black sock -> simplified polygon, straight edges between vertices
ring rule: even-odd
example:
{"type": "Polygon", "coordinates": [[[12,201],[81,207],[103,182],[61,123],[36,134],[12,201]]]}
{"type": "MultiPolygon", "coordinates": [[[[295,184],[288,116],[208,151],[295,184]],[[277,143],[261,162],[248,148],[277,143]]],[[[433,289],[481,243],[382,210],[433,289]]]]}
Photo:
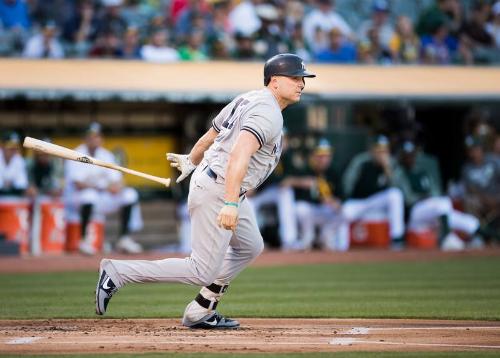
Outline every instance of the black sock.
{"type": "Polygon", "coordinates": [[[129,234],[129,223],[130,221],[132,208],[134,204],[130,204],[121,208],[121,227],[120,236],[124,236],[129,234]]]}
{"type": "Polygon", "coordinates": [[[81,235],[84,239],[85,238],[88,224],[89,223],[92,212],[93,205],[91,204],[83,204],[80,209],[81,229],[81,235]]]}
{"type": "Polygon", "coordinates": [[[443,215],[439,217],[441,225],[440,228],[439,243],[441,244],[444,238],[450,233],[449,220],[447,215],[443,215]]]}

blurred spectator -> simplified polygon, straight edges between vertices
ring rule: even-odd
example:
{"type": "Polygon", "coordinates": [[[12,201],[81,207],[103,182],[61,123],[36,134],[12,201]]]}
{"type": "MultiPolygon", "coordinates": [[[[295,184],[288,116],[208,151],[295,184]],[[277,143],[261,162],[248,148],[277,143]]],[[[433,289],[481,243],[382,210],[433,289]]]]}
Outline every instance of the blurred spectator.
{"type": "Polygon", "coordinates": [[[169,46],[168,41],[168,31],[158,31],[152,35],[150,44],[145,45],[140,49],[141,57],[145,60],[151,62],[156,62],[160,63],[173,62],[178,61],[180,58],[177,50],[169,46]]]}
{"type": "Polygon", "coordinates": [[[128,26],[121,12],[123,4],[123,0],[101,0],[103,7],[102,11],[98,14],[96,22],[96,36],[99,37],[104,35],[105,36],[112,34],[118,38],[122,38],[128,26]]]}
{"type": "Polygon", "coordinates": [[[342,226],[339,233],[343,237],[342,242],[347,241],[349,224],[356,221],[374,218],[384,218],[388,220],[390,229],[390,236],[394,246],[398,247],[403,243],[404,227],[404,200],[403,193],[398,187],[402,181],[402,170],[390,153],[389,141],[386,136],[380,135],[374,141],[369,152],[362,153],[353,158],[345,171],[342,179],[343,193],[346,199],[343,205],[342,211],[345,222],[342,226]]]}
{"type": "Polygon", "coordinates": [[[64,57],[64,51],[62,46],[57,37],[57,29],[55,23],[51,22],[45,25],[41,30],[40,33],[37,33],[29,39],[23,53],[23,57],[28,58],[47,58],[58,59],[64,57]]]}
{"type": "Polygon", "coordinates": [[[180,47],[178,51],[180,59],[184,61],[201,61],[208,60],[208,58],[204,44],[205,40],[204,32],[201,30],[193,30],[189,35],[187,39],[187,44],[180,47]]]}
{"type": "Polygon", "coordinates": [[[434,34],[437,28],[445,24],[452,35],[457,35],[462,23],[462,8],[460,2],[457,0],[436,0],[436,3],[432,6],[425,10],[420,14],[416,29],[418,34],[421,36],[434,34]]]}
{"type": "Polygon", "coordinates": [[[54,22],[58,27],[62,27],[68,18],[77,11],[79,1],[65,0],[28,0],[30,11],[30,15],[34,22],[41,23],[54,22]]]}
{"type": "Polygon", "coordinates": [[[290,33],[294,32],[298,25],[302,26],[302,24],[305,14],[304,4],[300,1],[295,0],[291,0],[286,2],[284,23],[286,32],[290,33]]]}
{"type": "Polygon", "coordinates": [[[146,28],[151,19],[155,14],[158,9],[153,5],[151,1],[133,0],[127,0],[121,10],[121,15],[127,24],[128,27],[134,27],[140,29],[146,28]]]}
{"type": "Polygon", "coordinates": [[[139,36],[139,30],[135,27],[129,27],[126,32],[124,36],[123,42],[120,51],[120,57],[124,59],[141,59],[140,49],[139,36]]]}
{"type": "Polygon", "coordinates": [[[230,34],[230,26],[228,16],[229,12],[228,2],[224,1],[219,2],[214,4],[213,10],[212,33],[207,38],[207,44],[209,51],[209,56],[214,59],[228,59],[230,55],[229,48],[234,44],[234,40],[230,34]]]}
{"type": "Polygon", "coordinates": [[[389,46],[394,62],[406,64],[415,64],[419,62],[420,48],[420,40],[414,31],[412,22],[410,18],[405,16],[400,16],[397,22],[395,34],[391,39],[389,46]]]}
{"type": "Polygon", "coordinates": [[[355,63],[356,61],[357,55],[355,46],[347,40],[344,37],[340,31],[336,27],[330,31],[329,36],[329,43],[328,47],[316,53],[315,58],[316,61],[326,63],[355,63]]]}
{"type": "Polygon", "coordinates": [[[211,34],[212,30],[212,15],[204,5],[204,2],[199,0],[189,0],[187,6],[182,9],[175,24],[175,41],[178,45],[186,42],[189,35],[195,30],[203,31],[207,36],[211,34]]]}
{"type": "Polygon", "coordinates": [[[442,22],[437,24],[435,29],[432,31],[431,35],[424,35],[422,38],[422,59],[425,64],[435,64],[446,65],[452,62],[453,51],[456,49],[456,42],[449,35],[449,29],[444,19],[442,22]]]}
{"type": "Polygon", "coordinates": [[[245,37],[249,37],[259,30],[261,26],[261,22],[257,14],[256,9],[256,5],[262,1],[259,0],[244,0],[234,7],[230,12],[228,17],[230,26],[233,34],[239,34],[245,37]]]}
{"type": "Polygon", "coordinates": [[[333,152],[330,144],[327,140],[322,139],[311,154],[309,160],[307,168],[302,174],[301,178],[304,185],[295,189],[296,208],[297,218],[299,224],[301,241],[299,243],[299,247],[306,250],[311,249],[315,238],[315,229],[319,228],[319,237],[320,243],[323,248],[331,250],[346,251],[349,246],[348,237],[343,237],[348,241],[339,241],[340,236],[336,235],[336,231],[341,219],[341,204],[338,191],[340,187],[338,175],[333,171],[332,164],[333,152]]]}
{"type": "Polygon", "coordinates": [[[390,51],[379,43],[379,39],[378,30],[375,28],[371,28],[368,32],[368,36],[367,40],[360,42],[358,51],[359,55],[358,57],[361,63],[370,64],[388,64],[392,63],[392,56],[390,51]]]}
{"type": "Polygon", "coordinates": [[[338,13],[334,11],[334,0],[316,0],[318,5],[304,18],[303,25],[303,29],[304,37],[313,52],[317,52],[328,46],[328,39],[322,36],[322,33],[327,34],[334,28],[337,28],[342,34],[344,36],[351,39],[353,38],[353,32],[351,28],[343,18],[338,13]]]}
{"type": "Polygon", "coordinates": [[[278,21],[280,18],[280,14],[277,8],[270,4],[261,4],[256,7],[256,11],[261,21],[261,28],[255,33],[254,47],[256,52],[260,58],[267,59],[279,53],[287,52],[288,48],[285,38],[285,34],[280,22],[278,21]]]}
{"type": "Polygon", "coordinates": [[[497,49],[500,49],[500,1],[497,1],[492,7],[492,17],[491,21],[486,24],[486,30],[494,40],[495,45],[497,49]]]}
{"type": "Polygon", "coordinates": [[[451,230],[457,230],[467,235],[469,239],[473,239],[474,245],[479,246],[482,241],[480,237],[475,236],[481,233],[480,223],[478,219],[472,215],[460,212],[454,209],[451,200],[448,196],[444,196],[440,189],[440,183],[436,182],[435,177],[431,175],[428,169],[418,163],[417,159],[420,153],[420,151],[413,141],[404,141],[400,155],[400,163],[403,169],[405,185],[402,185],[405,197],[405,201],[409,214],[408,229],[419,231],[440,226],[439,241],[441,249],[451,251],[464,249],[466,244],[451,230]]]}
{"type": "Polygon", "coordinates": [[[28,180],[25,161],[20,154],[20,139],[18,134],[14,132],[10,132],[5,134],[2,140],[2,146],[0,152],[0,195],[7,196],[22,196],[28,187],[28,180]]]}
{"type": "Polygon", "coordinates": [[[24,0],[0,0],[0,21],[5,29],[10,30],[29,30],[31,26],[31,20],[29,16],[29,10],[27,2],[24,0]]]}
{"type": "Polygon", "coordinates": [[[358,31],[358,38],[362,41],[369,41],[370,36],[369,33],[374,28],[377,32],[379,45],[385,49],[389,48],[390,42],[394,35],[394,29],[389,20],[389,5],[387,0],[373,0],[372,9],[372,14],[371,19],[363,21],[358,31]]]}
{"type": "Polygon", "coordinates": [[[293,28],[290,33],[288,39],[288,52],[296,54],[300,57],[306,61],[310,61],[312,57],[310,48],[307,44],[303,36],[302,29],[302,23],[297,23],[293,28]]]}
{"type": "Polygon", "coordinates": [[[490,14],[490,5],[486,3],[480,2],[473,6],[470,18],[462,27],[460,33],[461,42],[466,51],[470,51],[469,57],[473,57],[468,60],[470,64],[475,63],[490,63],[500,60],[499,51],[495,49],[495,40],[486,28],[488,18],[490,14]]]}
{"type": "Polygon", "coordinates": [[[462,180],[465,187],[465,205],[466,211],[478,217],[484,225],[489,225],[494,228],[498,232],[500,229],[500,168],[497,161],[491,157],[485,156],[484,150],[480,141],[476,137],[468,136],[466,139],[466,146],[468,158],[462,172],[462,180]]]}
{"type": "MultiPolygon", "coordinates": [[[[63,161],[60,159],[38,151],[33,151],[33,157],[26,161],[29,184],[27,194],[33,197],[40,195],[46,195],[54,197],[58,197],[62,195],[64,178],[64,172],[63,161]]],[[[49,138],[44,138],[44,142],[51,142],[49,138]]]]}
{"type": "Polygon", "coordinates": [[[114,33],[110,32],[108,33],[99,35],[94,43],[93,47],[89,50],[89,57],[94,58],[122,58],[121,46],[121,42],[119,37],[114,33]]]}
{"type": "Polygon", "coordinates": [[[257,59],[257,55],[254,49],[252,36],[245,35],[242,33],[237,33],[235,36],[235,40],[236,42],[235,47],[231,54],[231,58],[238,60],[253,60],[257,59]]]}
{"type": "Polygon", "coordinates": [[[76,57],[86,57],[92,46],[91,42],[94,38],[97,25],[97,21],[93,4],[91,0],[84,0],[79,3],[76,11],[64,22],[62,34],[62,39],[65,41],[69,54],[76,57]]]}
{"type": "MultiPolygon", "coordinates": [[[[68,217],[72,219],[79,218],[81,226],[82,239],[79,246],[81,252],[88,255],[96,254],[91,239],[87,234],[88,225],[92,218],[104,218],[105,215],[121,210],[120,236],[116,246],[118,250],[128,253],[142,253],[142,247],[129,236],[130,232],[139,230],[142,226],[142,220],[138,203],[139,198],[136,190],[123,185],[121,172],[116,171],[101,167],[67,160],[65,170],[66,183],[64,195],[68,217]]],[[[103,138],[101,132],[101,126],[97,123],[92,123],[87,130],[85,136],[85,142],[79,146],[75,150],[83,154],[111,163],[115,163],[115,158],[112,153],[102,147],[103,138]]]]}

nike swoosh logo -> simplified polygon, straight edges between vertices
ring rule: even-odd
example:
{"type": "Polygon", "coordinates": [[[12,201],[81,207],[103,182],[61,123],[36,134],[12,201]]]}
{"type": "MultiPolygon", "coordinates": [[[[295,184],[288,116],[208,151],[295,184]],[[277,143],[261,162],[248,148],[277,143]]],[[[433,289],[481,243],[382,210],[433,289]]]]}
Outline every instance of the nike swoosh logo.
{"type": "Polygon", "coordinates": [[[205,321],[205,323],[211,326],[216,326],[217,324],[217,319],[214,317],[212,321],[205,321]]]}
{"type": "Polygon", "coordinates": [[[108,277],[103,284],[103,286],[102,286],[104,290],[107,290],[112,288],[108,286],[109,280],[110,282],[110,277],[108,277]]]}

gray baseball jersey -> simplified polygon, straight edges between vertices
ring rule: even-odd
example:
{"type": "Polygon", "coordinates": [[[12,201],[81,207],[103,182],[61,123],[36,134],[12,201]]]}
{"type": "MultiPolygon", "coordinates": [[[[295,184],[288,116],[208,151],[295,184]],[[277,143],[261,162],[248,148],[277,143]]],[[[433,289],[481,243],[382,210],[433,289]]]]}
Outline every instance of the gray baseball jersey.
{"type": "Polygon", "coordinates": [[[264,182],[278,164],[282,149],[282,138],[283,118],[279,104],[269,89],[265,89],[248,92],[239,96],[226,106],[212,122],[212,126],[219,134],[213,144],[206,152],[204,158],[210,167],[218,176],[225,177],[230,154],[241,130],[245,130],[253,134],[257,139],[261,148],[251,157],[247,172],[242,182],[241,190],[246,191],[257,187],[264,182]]]}

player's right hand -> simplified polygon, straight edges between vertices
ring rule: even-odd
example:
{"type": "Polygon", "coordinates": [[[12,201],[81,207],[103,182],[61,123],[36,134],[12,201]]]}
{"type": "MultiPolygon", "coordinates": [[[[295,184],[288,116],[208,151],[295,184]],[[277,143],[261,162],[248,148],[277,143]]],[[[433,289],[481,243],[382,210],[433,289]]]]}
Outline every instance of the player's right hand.
{"type": "Polygon", "coordinates": [[[191,161],[188,155],[171,153],[167,153],[165,158],[171,162],[171,166],[178,169],[182,174],[177,178],[176,182],[179,183],[187,177],[197,167],[191,161]]]}
{"type": "Polygon", "coordinates": [[[224,205],[220,211],[217,220],[218,227],[235,232],[238,222],[238,208],[232,206],[224,205]]]}

